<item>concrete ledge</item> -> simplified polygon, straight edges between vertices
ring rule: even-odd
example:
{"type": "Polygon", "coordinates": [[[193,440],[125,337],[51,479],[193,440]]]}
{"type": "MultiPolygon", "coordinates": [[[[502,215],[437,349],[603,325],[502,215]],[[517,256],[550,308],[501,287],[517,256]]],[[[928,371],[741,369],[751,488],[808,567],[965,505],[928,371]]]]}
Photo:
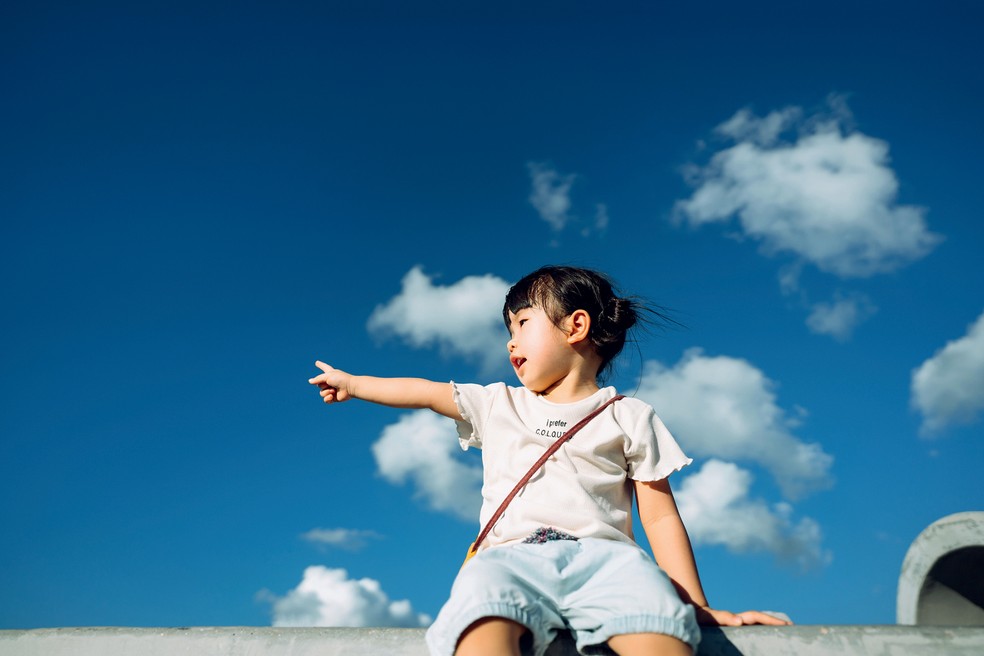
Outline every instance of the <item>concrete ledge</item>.
{"type": "MultiPolygon", "coordinates": [[[[355,656],[383,654],[395,656],[427,656],[423,629],[352,628],[197,627],[193,628],[109,628],[72,628],[0,631],[0,656],[355,656]]],[[[909,656],[966,655],[984,655],[984,627],[878,626],[850,626],[743,627],[705,630],[699,656],[753,656],[794,655],[798,656],[900,654],[909,656]]],[[[576,656],[570,639],[562,639],[554,643],[548,651],[548,656],[576,656]]]]}

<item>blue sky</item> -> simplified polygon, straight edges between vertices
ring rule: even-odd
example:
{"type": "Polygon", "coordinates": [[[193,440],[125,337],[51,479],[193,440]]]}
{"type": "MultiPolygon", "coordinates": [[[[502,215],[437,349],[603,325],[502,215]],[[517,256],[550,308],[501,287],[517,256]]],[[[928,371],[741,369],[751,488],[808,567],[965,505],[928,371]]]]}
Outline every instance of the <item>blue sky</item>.
{"type": "Polygon", "coordinates": [[[721,608],[776,608],[802,623],[893,623],[897,576],[908,545],[932,520],[984,506],[979,476],[984,450],[984,277],[980,276],[982,108],[980,36],[984,15],[975,2],[936,3],[689,3],[685,6],[487,3],[316,3],[139,3],[6,3],[0,13],[0,269],[4,281],[0,435],[0,628],[106,625],[420,624],[437,614],[476,526],[478,454],[457,451],[450,421],[353,402],[326,408],[306,382],[317,358],[353,372],[479,382],[510,378],[498,316],[503,288],[542,263],[573,263],[607,270],[626,290],[673,309],[686,328],[648,335],[626,352],[611,383],[652,403],[696,463],[673,478],[710,601],[721,608]]]}

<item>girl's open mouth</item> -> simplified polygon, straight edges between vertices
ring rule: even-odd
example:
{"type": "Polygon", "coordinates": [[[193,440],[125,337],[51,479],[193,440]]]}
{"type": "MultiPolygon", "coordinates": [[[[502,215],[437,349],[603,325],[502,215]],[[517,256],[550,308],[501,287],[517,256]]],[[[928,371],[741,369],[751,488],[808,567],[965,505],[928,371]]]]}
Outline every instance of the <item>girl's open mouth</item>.
{"type": "Polygon", "coordinates": [[[526,360],[525,358],[518,357],[509,358],[513,367],[518,370],[526,360]]]}

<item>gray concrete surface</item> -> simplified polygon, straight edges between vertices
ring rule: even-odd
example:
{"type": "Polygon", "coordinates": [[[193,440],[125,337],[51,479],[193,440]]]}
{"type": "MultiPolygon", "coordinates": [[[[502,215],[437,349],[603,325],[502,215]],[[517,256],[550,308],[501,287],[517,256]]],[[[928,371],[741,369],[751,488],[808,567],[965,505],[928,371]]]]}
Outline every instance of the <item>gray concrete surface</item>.
{"type": "MultiPolygon", "coordinates": [[[[161,628],[110,628],[72,628],[0,631],[0,656],[357,656],[383,654],[395,656],[427,656],[421,629],[383,629],[231,627],[161,628]]],[[[746,627],[705,630],[699,656],[804,656],[837,655],[976,656],[984,655],[984,627],[820,626],[761,627],[746,627]]],[[[551,645],[548,656],[574,656],[573,644],[567,639],[551,645]]]]}
{"type": "Polygon", "coordinates": [[[967,625],[984,626],[984,512],[975,511],[953,514],[938,520],[923,530],[912,543],[904,559],[897,589],[897,623],[907,625],[967,625]]]}
{"type": "MultiPolygon", "coordinates": [[[[775,627],[756,626],[704,630],[699,656],[818,656],[832,654],[847,656],[905,655],[910,656],[984,656],[984,511],[951,515],[931,524],[914,541],[905,557],[899,581],[897,601],[898,626],[797,626],[775,627]]],[[[355,656],[381,654],[396,656],[427,656],[423,629],[226,627],[154,628],[89,627],[24,630],[0,630],[0,656],[355,656]]],[[[548,656],[577,656],[572,642],[566,635],[549,647],[548,656]]]]}

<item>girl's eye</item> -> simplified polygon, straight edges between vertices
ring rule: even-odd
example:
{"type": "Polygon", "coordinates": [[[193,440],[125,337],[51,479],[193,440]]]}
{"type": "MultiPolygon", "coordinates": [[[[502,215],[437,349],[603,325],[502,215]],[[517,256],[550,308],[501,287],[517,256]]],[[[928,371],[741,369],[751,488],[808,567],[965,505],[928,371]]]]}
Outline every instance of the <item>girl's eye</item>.
{"type": "Polygon", "coordinates": [[[528,320],[529,319],[520,319],[518,323],[521,328],[528,320]]]}

